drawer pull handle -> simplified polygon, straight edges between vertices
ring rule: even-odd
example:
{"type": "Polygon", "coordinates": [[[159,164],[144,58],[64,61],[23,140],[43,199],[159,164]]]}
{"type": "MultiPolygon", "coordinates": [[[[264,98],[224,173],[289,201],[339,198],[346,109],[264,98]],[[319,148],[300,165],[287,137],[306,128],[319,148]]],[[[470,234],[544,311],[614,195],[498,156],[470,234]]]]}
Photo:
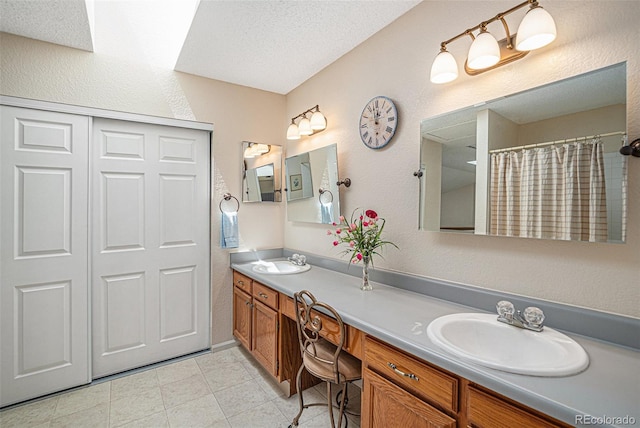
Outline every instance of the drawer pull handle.
{"type": "Polygon", "coordinates": [[[237,284],[241,286],[245,284],[244,283],[242,280],[238,280],[237,283],[237,284]]]}
{"type": "Polygon", "coordinates": [[[269,296],[264,293],[260,292],[259,295],[261,297],[265,299],[269,298],[267,297],[269,296]]]}
{"type": "Polygon", "coordinates": [[[390,362],[388,362],[388,366],[392,369],[398,374],[402,376],[407,377],[413,380],[419,381],[419,379],[415,374],[411,373],[405,373],[402,371],[398,369],[396,365],[390,362]]]}

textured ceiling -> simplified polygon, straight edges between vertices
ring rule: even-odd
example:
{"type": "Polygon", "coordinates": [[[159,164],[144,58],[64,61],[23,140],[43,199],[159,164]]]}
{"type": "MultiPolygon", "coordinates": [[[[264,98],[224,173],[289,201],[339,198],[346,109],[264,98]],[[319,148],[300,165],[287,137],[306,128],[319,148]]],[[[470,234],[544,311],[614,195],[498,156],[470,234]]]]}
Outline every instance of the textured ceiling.
{"type": "MultiPolygon", "coordinates": [[[[175,65],[176,70],[205,77],[283,94],[287,93],[339,58],[419,3],[421,0],[201,0],[175,65]]],[[[110,0],[0,0],[0,31],[94,52],[95,42],[92,37],[95,1],[96,21],[101,22],[100,12],[113,9],[105,7],[110,0]]],[[[118,9],[130,8],[133,15],[108,26],[114,40],[120,39],[119,28],[130,21],[139,23],[140,28],[162,27],[157,16],[148,24],[140,23],[140,15],[133,16],[141,0],[117,0],[118,9]]],[[[145,0],[145,5],[152,5],[159,10],[163,3],[180,4],[180,0],[145,0]]],[[[149,47],[137,57],[149,59],[149,47]]],[[[127,51],[136,46],[132,39],[127,51]]],[[[168,66],[163,63],[150,65],[162,67],[168,66]]],[[[155,41],[166,46],[157,36],[155,41]]],[[[99,45],[109,45],[101,39],[99,45]]]]}
{"type": "Polygon", "coordinates": [[[0,31],[88,51],[93,51],[93,43],[92,32],[93,18],[92,1],[78,0],[0,0],[0,31]]]}
{"type": "Polygon", "coordinates": [[[202,0],[198,9],[176,65],[176,70],[279,93],[286,94],[419,3],[419,1],[329,1],[325,0],[307,1],[224,1],[202,0]]]}

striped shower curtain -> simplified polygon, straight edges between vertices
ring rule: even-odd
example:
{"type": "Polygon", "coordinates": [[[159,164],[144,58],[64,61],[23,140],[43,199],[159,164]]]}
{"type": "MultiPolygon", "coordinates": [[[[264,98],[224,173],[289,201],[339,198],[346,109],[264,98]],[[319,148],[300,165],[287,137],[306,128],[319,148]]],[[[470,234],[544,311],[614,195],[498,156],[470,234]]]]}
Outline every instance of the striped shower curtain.
{"type": "Polygon", "coordinates": [[[599,139],[589,143],[585,142],[496,153],[491,153],[491,180],[490,231],[491,235],[597,242],[607,242],[607,213],[604,169],[603,146],[599,139]]]}

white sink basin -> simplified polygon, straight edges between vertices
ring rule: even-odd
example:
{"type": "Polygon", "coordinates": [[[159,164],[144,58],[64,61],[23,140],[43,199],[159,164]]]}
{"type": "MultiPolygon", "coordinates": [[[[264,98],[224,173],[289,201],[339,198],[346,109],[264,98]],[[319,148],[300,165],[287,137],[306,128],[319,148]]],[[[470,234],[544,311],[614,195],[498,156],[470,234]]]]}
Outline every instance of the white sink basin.
{"type": "Polygon", "coordinates": [[[283,275],[288,274],[295,274],[305,272],[309,270],[312,267],[308,264],[301,266],[296,265],[286,260],[279,261],[260,261],[253,265],[252,270],[258,273],[267,274],[283,275]]]}
{"type": "Polygon", "coordinates": [[[569,337],[546,326],[541,333],[515,327],[497,321],[497,314],[462,313],[440,317],[429,324],[427,331],[429,338],[438,346],[463,360],[506,372],[528,375],[551,377],[573,375],[583,370],[589,365],[589,357],[581,346],[569,337]]]}

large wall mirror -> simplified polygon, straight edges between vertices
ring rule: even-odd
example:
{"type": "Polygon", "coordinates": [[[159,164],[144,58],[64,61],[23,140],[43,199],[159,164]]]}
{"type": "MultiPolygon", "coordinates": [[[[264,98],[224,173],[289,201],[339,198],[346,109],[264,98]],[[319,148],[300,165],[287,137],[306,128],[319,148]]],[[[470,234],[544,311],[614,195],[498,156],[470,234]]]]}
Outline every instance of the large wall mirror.
{"type": "Polygon", "coordinates": [[[424,230],[489,235],[600,242],[624,242],[626,218],[626,157],[618,152],[626,136],[626,62],[421,121],[421,171],[419,227],[424,230]]]}
{"type": "Polygon", "coordinates": [[[270,145],[259,143],[243,141],[242,144],[242,156],[243,160],[242,169],[242,202],[282,202],[282,185],[281,181],[282,173],[282,147],[278,145],[270,145]]]}
{"type": "Polygon", "coordinates": [[[340,214],[337,155],[337,146],[333,144],[308,152],[285,158],[287,206],[287,216],[289,221],[320,223],[330,224],[337,221],[340,214]]]}

